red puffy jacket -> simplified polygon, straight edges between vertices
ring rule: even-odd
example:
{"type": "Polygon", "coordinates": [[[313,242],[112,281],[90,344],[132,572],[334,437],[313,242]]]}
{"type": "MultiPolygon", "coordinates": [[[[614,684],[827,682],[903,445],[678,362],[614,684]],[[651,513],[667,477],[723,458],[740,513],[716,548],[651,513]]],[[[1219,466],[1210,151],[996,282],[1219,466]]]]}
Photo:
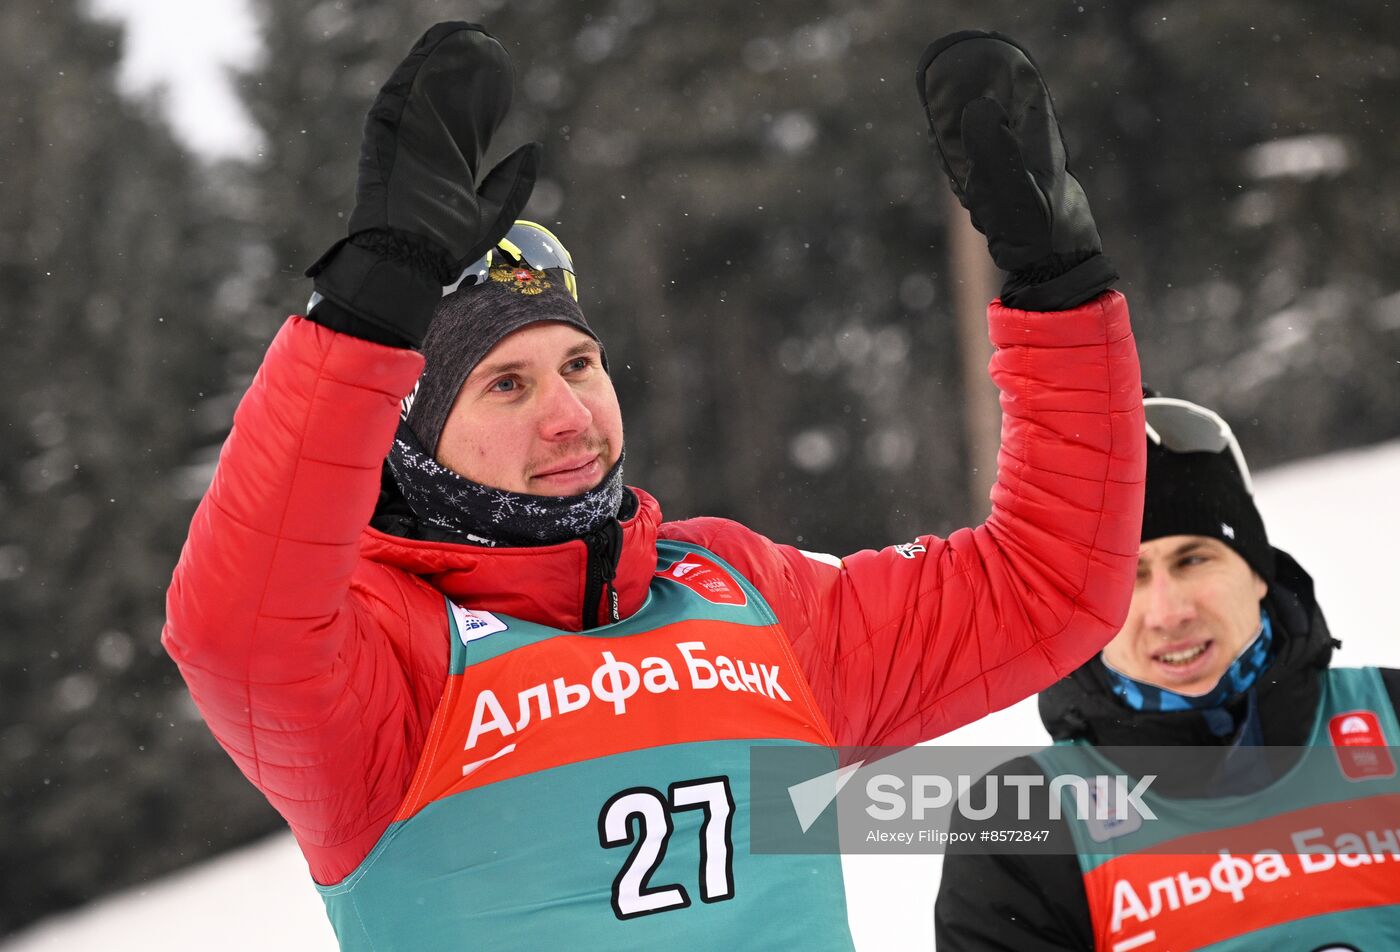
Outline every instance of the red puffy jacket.
{"type": "MultiPolygon", "coordinates": [[[[217,739],[289,823],[319,883],[335,883],[355,869],[390,824],[406,793],[444,684],[449,654],[444,594],[457,603],[573,631],[582,615],[586,556],[582,541],[525,549],[482,548],[395,538],[368,527],[402,399],[419,376],[422,356],[356,339],[293,316],[278,334],[238,410],[210,489],[199,506],[172,582],[163,640],[217,739]]],[[[639,490],[640,510],[623,525],[624,545],[615,583],[624,617],[640,608],[657,564],[657,536],[694,542],[714,551],[753,581],[776,612],[835,740],[842,745],[903,745],[934,737],[1034,693],[1076,668],[1117,632],[1130,600],[1139,541],[1145,446],[1138,364],[1123,296],[1111,291],[1073,311],[1042,314],[991,306],[992,376],[1002,391],[1003,434],[992,514],[982,527],[835,560],[814,557],[723,519],[663,523],[656,500],[639,490]]]]}

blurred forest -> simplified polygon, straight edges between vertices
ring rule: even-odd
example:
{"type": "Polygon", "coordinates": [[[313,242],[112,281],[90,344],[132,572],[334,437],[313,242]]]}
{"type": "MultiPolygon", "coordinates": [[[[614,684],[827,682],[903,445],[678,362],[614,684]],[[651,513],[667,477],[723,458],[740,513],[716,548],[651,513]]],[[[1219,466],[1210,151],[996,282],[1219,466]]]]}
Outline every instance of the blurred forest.
{"type": "Polygon", "coordinates": [[[1160,390],[1212,404],[1234,422],[1255,467],[1400,436],[1400,12],[1381,0],[1197,2],[818,0],[463,0],[259,0],[265,58],[237,81],[265,144],[250,161],[209,164],[181,150],[152,102],[132,103],[114,91],[120,29],[88,19],[79,0],[32,0],[0,12],[0,94],[6,102],[0,182],[0,280],[6,358],[0,369],[0,932],[262,835],[281,823],[210,739],[159,645],[164,589],[236,404],[275,329],[310,293],[301,271],[345,229],[363,114],[378,86],[424,28],[441,18],[483,21],[515,56],[518,97],[495,151],[535,138],[547,146],[546,168],[526,216],[553,225],[575,254],[585,310],[606,341],[628,423],[628,480],[657,494],[670,518],[724,514],[804,548],[843,552],[951,530],[985,514],[968,504],[963,395],[953,324],[947,189],[930,152],[911,77],[924,43],[955,28],[1000,28],[1034,50],[1055,91],[1076,169],[1130,297],[1147,380],[1160,390]]]}

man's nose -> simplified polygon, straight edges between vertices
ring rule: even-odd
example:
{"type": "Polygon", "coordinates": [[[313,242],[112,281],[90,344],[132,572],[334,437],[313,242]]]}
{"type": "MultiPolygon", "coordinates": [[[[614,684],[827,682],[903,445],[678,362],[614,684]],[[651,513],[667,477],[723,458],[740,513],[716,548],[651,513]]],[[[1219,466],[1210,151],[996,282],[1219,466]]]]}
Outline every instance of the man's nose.
{"type": "Polygon", "coordinates": [[[1194,606],[1184,586],[1167,573],[1156,573],[1152,577],[1142,595],[1147,601],[1143,622],[1151,629],[1172,629],[1194,616],[1194,606]]]}
{"type": "Polygon", "coordinates": [[[556,375],[549,378],[542,386],[541,412],[539,421],[542,437],[553,440],[565,439],[587,430],[592,420],[591,412],[570,383],[561,376],[556,375]]]}

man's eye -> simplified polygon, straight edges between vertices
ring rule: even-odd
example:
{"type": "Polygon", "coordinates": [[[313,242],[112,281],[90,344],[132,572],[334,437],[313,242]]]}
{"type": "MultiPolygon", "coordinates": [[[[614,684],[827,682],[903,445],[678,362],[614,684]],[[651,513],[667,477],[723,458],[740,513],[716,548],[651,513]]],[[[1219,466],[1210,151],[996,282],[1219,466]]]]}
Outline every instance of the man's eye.
{"type": "Polygon", "coordinates": [[[587,369],[591,364],[591,359],[585,356],[573,359],[566,366],[567,370],[573,372],[581,371],[587,369]]]}
{"type": "Polygon", "coordinates": [[[511,392],[518,389],[518,383],[514,378],[508,377],[504,377],[494,382],[489,389],[494,392],[511,392]]]}
{"type": "Polygon", "coordinates": [[[1208,561],[1208,557],[1203,555],[1190,555],[1182,558],[1178,563],[1183,567],[1189,567],[1202,564],[1208,561]]]}

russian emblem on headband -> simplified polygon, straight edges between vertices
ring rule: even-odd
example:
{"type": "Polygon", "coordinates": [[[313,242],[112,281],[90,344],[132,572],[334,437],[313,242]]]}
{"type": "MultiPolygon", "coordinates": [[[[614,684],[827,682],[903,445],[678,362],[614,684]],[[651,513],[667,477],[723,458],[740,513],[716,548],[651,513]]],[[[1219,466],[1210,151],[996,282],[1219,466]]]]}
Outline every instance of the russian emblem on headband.
{"type": "Polygon", "coordinates": [[[503,264],[490,269],[489,275],[492,281],[502,283],[521,294],[536,295],[551,287],[551,283],[542,271],[536,271],[522,265],[511,265],[503,264]]]}

